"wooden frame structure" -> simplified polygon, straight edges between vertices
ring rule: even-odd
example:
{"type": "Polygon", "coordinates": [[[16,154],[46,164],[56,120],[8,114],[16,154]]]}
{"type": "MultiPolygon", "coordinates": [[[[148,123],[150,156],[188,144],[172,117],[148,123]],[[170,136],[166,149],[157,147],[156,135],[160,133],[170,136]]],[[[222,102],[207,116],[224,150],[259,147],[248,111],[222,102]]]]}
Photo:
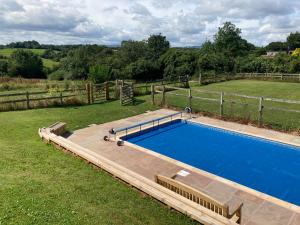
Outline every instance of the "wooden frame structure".
{"type": "Polygon", "coordinates": [[[154,181],[144,177],[108,159],[107,158],[79,145],[72,142],[54,133],[66,126],[64,123],[58,122],[46,128],[40,128],[38,132],[41,139],[50,144],[53,144],[56,148],[69,151],[93,164],[98,167],[101,168],[134,187],[173,208],[187,215],[205,225],[237,225],[236,222],[199,205],[192,201],[167,189],[154,181]]]}
{"type": "Polygon", "coordinates": [[[218,201],[209,196],[204,193],[189,186],[181,182],[171,178],[161,175],[156,175],[155,178],[155,182],[168,189],[194,202],[206,208],[235,222],[241,225],[242,209],[243,203],[239,203],[241,204],[231,213],[229,213],[229,206],[218,201]]]}

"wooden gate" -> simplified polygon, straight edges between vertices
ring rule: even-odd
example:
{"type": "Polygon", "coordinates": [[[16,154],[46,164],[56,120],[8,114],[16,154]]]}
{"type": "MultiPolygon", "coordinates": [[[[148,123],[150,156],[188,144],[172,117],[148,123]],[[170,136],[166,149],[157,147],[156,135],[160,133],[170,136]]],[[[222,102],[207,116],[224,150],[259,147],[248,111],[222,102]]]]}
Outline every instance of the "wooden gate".
{"type": "Polygon", "coordinates": [[[120,99],[121,105],[126,105],[135,103],[134,102],[134,94],[133,85],[131,84],[127,84],[125,83],[124,85],[120,86],[120,99]]]}
{"type": "Polygon", "coordinates": [[[109,87],[108,82],[106,82],[102,84],[92,84],[91,93],[91,99],[92,103],[97,102],[102,102],[108,100],[109,100],[109,87]]]}

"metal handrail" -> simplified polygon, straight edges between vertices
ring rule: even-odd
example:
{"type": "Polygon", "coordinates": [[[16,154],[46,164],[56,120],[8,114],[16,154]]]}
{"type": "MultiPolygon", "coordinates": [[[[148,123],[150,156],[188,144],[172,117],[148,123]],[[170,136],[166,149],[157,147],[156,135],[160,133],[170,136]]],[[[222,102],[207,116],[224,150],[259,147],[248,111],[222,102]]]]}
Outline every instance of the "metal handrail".
{"type": "Polygon", "coordinates": [[[159,126],[159,121],[169,118],[173,119],[174,116],[180,115],[182,119],[182,116],[183,112],[182,111],[180,112],[169,115],[158,118],[148,121],[141,123],[136,124],[131,126],[115,129],[111,129],[110,132],[110,134],[116,135],[118,133],[124,131],[126,132],[126,137],[128,133],[128,130],[139,127],[141,132],[141,130],[142,126],[148,124],[152,123],[153,127],[156,121],[157,122],[159,126]]]}

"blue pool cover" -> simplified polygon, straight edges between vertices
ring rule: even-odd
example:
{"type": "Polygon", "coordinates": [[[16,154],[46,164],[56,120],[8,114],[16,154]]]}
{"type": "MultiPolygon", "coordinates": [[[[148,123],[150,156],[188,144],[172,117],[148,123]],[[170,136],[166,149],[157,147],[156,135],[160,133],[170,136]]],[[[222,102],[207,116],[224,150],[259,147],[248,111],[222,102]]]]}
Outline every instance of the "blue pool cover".
{"type": "Polygon", "coordinates": [[[233,181],[259,191],[300,206],[300,148],[295,147],[250,136],[240,134],[208,126],[195,123],[177,120],[167,124],[142,132],[125,137],[127,141],[162,154],[190,165],[233,181]]]}

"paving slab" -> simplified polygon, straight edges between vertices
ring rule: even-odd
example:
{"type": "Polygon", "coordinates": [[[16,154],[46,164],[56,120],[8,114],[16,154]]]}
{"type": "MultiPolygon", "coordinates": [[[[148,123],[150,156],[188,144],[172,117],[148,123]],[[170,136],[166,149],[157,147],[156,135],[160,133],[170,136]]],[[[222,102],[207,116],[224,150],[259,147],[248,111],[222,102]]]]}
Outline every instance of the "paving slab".
{"type": "MultiPolygon", "coordinates": [[[[298,225],[300,220],[300,207],[289,204],[283,204],[281,201],[257,192],[240,186],[232,182],[192,167],[178,162],[175,160],[171,160],[158,156],[158,154],[150,151],[143,151],[137,148],[130,146],[117,146],[115,142],[110,141],[108,142],[103,140],[104,135],[108,135],[108,129],[128,126],[174,113],[175,111],[166,109],[162,109],[123,119],[103,124],[90,126],[89,127],[77,130],[65,137],[69,140],[125,167],[141,175],[150,180],[154,180],[155,175],[159,174],[167,176],[172,176],[183,169],[190,173],[187,177],[176,176],[176,179],[213,197],[220,202],[228,204],[231,210],[235,209],[242,201],[244,204],[243,209],[242,224],[249,225],[298,225]]],[[[204,117],[198,117],[193,119],[194,121],[218,127],[245,133],[275,140],[275,139],[283,142],[300,146],[300,137],[260,128],[204,117]]]]}

